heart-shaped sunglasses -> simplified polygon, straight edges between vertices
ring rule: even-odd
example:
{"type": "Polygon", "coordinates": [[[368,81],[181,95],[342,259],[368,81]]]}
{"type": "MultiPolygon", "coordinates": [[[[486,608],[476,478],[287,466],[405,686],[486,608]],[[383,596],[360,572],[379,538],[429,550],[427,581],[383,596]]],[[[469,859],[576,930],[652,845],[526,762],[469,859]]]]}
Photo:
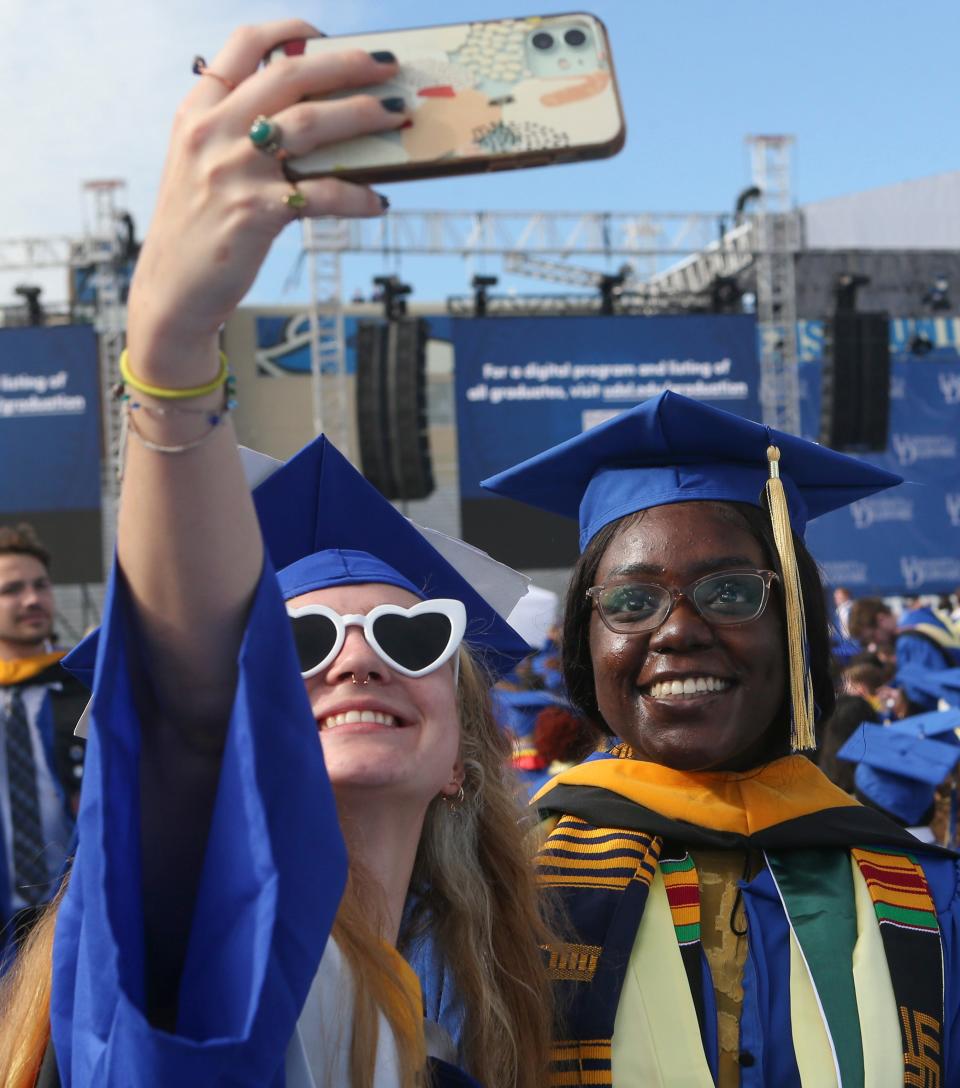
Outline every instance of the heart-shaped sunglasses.
{"type": "Polygon", "coordinates": [[[390,604],[378,605],[365,614],[340,614],[328,607],[320,604],[286,609],[291,620],[302,678],[307,679],[327,668],[336,658],[344,643],[348,625],[360,626],[368,644],[382,661],[396,672],[411,678],[421,677],[439,668],[455,653],[463,637],[466,624],[466,611],[461,601],[453,599],[430,599],[408,608],[390,604]]]}

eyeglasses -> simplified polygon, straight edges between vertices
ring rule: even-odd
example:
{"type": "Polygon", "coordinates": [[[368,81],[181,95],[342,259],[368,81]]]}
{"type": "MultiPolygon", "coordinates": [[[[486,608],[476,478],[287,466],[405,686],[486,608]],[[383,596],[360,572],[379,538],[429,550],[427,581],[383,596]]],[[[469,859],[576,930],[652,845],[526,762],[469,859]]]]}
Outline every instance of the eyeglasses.
{"type": "Polygon", "coordinates": [[[463,638],[466,625],[466,611],[462,601],[451,599],[431,599],[406,608],[391,604],[378,605],[366,614],[342,615],[324,605],[308,605],[298,608],[288,608],[302,677],[307,679],[327,668],[336,658],[344,643],[348,625],[360,626],[368,644],[382,661],[394,671],[411,678],[423,676],[439,668],[454,654],[463,638]]]}
{"type": "Polygon", "coordinates": [[[667,620],[681,598],[687,598],[705,621],[712,625],[730,625],[746,623],[759,617],[766,606],[771,582],[778,577],[775,572],[767,570],[750,571],[728,571],[707,575],[680,589],[672,589],[653,583],[628,582],[598,585],[587,589],[586,595],[591,598],[605,626],[615,633],[631,634],[652,630],[667,620]]]}

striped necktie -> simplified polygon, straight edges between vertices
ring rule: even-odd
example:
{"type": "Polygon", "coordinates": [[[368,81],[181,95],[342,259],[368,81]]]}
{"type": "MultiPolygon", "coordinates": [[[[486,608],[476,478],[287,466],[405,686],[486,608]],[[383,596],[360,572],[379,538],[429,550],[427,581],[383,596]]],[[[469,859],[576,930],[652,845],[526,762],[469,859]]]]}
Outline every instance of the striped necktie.
{"type": "Polygon", "coordinates": [[[16,893],[29,904],[34,904],[41,900],[47,892],[50,878],[44,858],[44,847],[37,782],[36,766],[27,712],[20,689],[14,688],[8,697],[5,718],[5,750],[12,830],[14,884],[16,893]]]}

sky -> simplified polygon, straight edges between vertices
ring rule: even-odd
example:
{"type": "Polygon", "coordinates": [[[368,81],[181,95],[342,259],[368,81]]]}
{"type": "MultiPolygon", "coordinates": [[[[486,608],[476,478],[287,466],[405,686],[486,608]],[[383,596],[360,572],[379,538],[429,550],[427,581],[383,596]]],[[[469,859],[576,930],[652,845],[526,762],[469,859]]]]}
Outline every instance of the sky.
{"type": "MultiPolygon", "coordinates": [[[[802,203],[960,168],[954,73],[960,48],[960,4],[955,0],[727,0],[590,0],[585,6],[607,24],[627,117],[628,137],[625,150],[612,160],[491,176],[404,183],[384,187],[395,209],[725,211],[751,180],[745,135],[782,132],[795,136],[794,197],[802,203]]],[[[5,103],[0,173],[0,240],[81,234],[90,217],[81,186],[87,179],[118,178],[127,182],[123,201],[142,234],[148,229],[173,111],[190,86],[193,54],[213,56],[234,25],[298,14],[332,34],[571,10],[569,2],[517,5],[513,3],[361,0],[293,5],[270,0],[89,0],[1,0],[0,39],[8,44],[0,77],[0,99],[5,103]]],[[[307,297],[306,275],[295,276],[301,239],[296,224],[283,232],[247,300],[262,303],[292,303],[307,297]]],[[[406,260],[398,270],[414,286],[416,299],[466,291],[470,271],[461,261],[406,260]]],[[[14,282],[42,282],[49,301],[66,298],[65,275],[0,274],[0,306],[13,301],[14,282]]],[[[345,263],[345,292],[368,287],[380,263],[351,257],[345,263]]],[[[526,291],[550,289],[534,281],[523,281],[526,291]]]]}

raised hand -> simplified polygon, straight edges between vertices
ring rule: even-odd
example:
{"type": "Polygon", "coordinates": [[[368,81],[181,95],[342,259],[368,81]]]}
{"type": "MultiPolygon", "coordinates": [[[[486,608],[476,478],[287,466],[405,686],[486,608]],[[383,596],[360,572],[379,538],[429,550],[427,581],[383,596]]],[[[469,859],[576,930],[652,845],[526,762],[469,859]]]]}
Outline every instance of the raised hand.
{"type": "Polygon", "coordinates": [[[197,367],[209,367],[216,332],[250,287],[276,234],[297,215],[374,216],[385,210],[381,196],[366,187],[331,178],[299,182],[303,208],[284,202],[294,189],[282,170],[282,153],[300,154],[349,137],[399,128],[406,114],[386,109],[377,96],[367,93],[305,103],[302,98],[374,85],[396,75],[396,63],[357,50],[322,56],[287,56],[259,68],[263,56],[282,42],[318,36],[318,30],[299,20],[286,20],[236,30],[182,103],[176,115],[156,209],[137,266],[130,297],[128,321],[131,366],[145,378],[187,386],[198,379],[197,367]],[[281,155],[257,148],[249,136],[252,123],[262,115],[279,126],[281,155]]]}

